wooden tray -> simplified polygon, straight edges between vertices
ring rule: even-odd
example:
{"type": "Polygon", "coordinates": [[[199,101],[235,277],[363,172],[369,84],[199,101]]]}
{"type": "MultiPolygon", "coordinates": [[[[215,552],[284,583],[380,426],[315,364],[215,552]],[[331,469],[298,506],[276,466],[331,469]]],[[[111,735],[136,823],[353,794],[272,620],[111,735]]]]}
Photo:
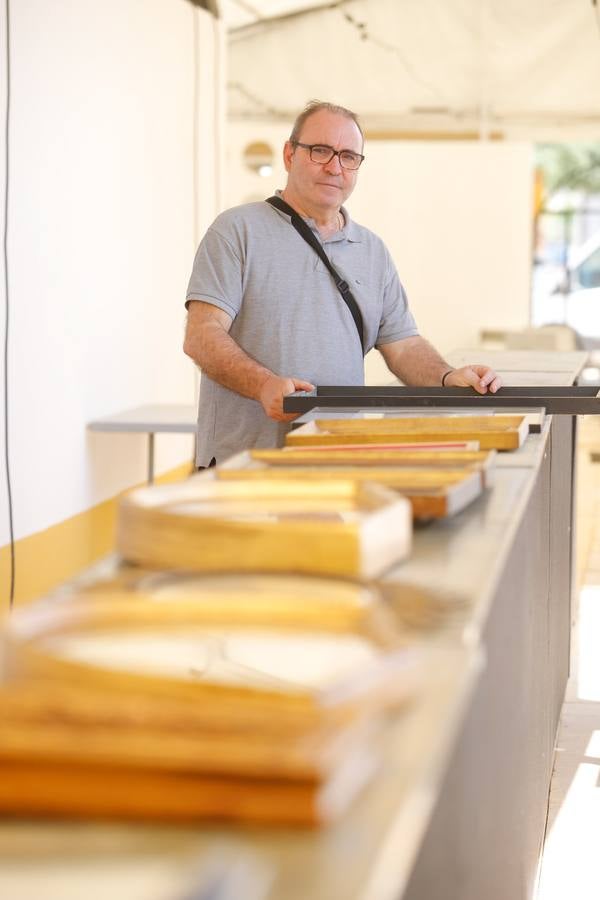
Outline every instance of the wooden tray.
{"type": "Polygon", "coordinates": [[[350,754],[368,745],[375,730],[376,716],[372,714],[350,718],[345,723],[337,720],[295,732],[291,729],[275,731],[258,725],[251,729],[220,728],[171,716],[169,721],[162,720],[159,714],[149,714],[144,705],[137,716],[132,710],[125,716],[122,702],[118,702],[113,713],[96,703],[94,691],[86,694],[88,709],[87,717],[55,684],[53,698],[29,685],[0,693],[0,759],[27,760],[32,763],[83,764],[94,766],[127,766],[145,770],[266,778],[323,780],[350,754]]]}
{"type": "Polygon", "coordinates": [[[66,816],[71,817],[188,822],[202,819],[227,820],[300,826],[314,826],[326,823],[342,815],[376,771],[379,756],[371,749],[344,759],[325,781],[266,778],[260,779],[207,775],[183,771],[153,771],[123,766],[102,767],[83,764],[8,759],[2,760],[3,776],[0,780],[0,810],[21,816],[66,816]]]}
{"type": "Polygon", "coordinates": [[[264,633],[255,627],[218,629],[205,626],[206,604],[189,600],[149,601],[123,593],[120,597],[96,595],[36,603],[16,611],[3,623],[1,652],[5,665],[0,697],[0,810],[22,814],[54,814],[179,819],[207,817],[309,823],[323,821],[342,811],[373,772],[381,712],[411,694],[418,678],[419,654],[399,644],[385,646],[369,636],[307,632],[264,633]],[[205,652],[206,640],[221,641],[212,657],[205,652]],[[248,642],[258,635],[259,642],[248,659],[248,642]]]}
{"type": "Polygon", "coordinates": [[[178,484],[139,489],[126,496],[120,504],[117,533],[117,547],[125,559],[140,565],[162,568],[182,568],[200,571],[283,571],[335,575],[368,579],[378,575],[408,554],[411,542],[410,506],[406,500],[378,485],[365,485],[350,481],[306,484],[290,479],[279,482],[265,479],[244,483],[227,483],[213,479],[211,473],[203,473],[178,484]]]}
{"type": "Polygon", "coordinates": [[[2,701],[18,715],[9,695],[18,690],[25,718],[35,719],[39,712],[58,702],[62,711],[72,708],[72,721],[101,726],[144,721],[148,728],[204,728],[223,733],[248,732],[258,727],[279,736],[289,728],[296,733],[337,720],[344,720],[359,710],[379,708],[405,693],[402,673],[413,671],[415,655],[395,628],[386,634],[383,630],[322,631],[315,626],[289,629],[271,628],[262,615],[232,624],[227,615],[220,623],[202,600],[185,599],[159,603],[125,595],[112,597],[86,595],[68,600],[31,604],[12,613],[2,632],[5,685],[2,701]]]}
{"type": "MultiPolygon", "coordinates": [[[[413,439],[406,439],[402,435],[393,437],[389,442],[384,441],[376,443],[376,447],[368,438],[365,442],[345,443],[346,437],[342,436],[339,443],[328,443],[302,444],[298,446],[284,446],[281,450],[288,452],[313,451],[358,451],[362,450],[381,451],[423,452],[427,451],[444,452],[476,452],[480,451],[479,441],[469,441],[453,440],[433,441],[421,440],[418,436],[413,439]]],[[[267,452],[280,452],[278,451],[263,451],[267,452]]]]}
{"type": "Polygon", "coordinates": [[[325,466],[264,467],[247,457],[237,458],[240,465],[247,461],[249,468],[234,468],[231,460],[228,467],[219,467],[214,474],[219,480],[248,482],[257,479],[269,478],[275,482],[293,477],[305,483],[329,483],[350,478],[360,483],[365,482],[377,483],[402,492],[411,504],[413,517],[426,519],[444,517],[459,512],[480,495],[482,488],[482,476],[480,471],[470,471],[463,468],[443,468],[372,466],[341,467],[325,466]]]}
{"type": "Polygon", "coordinates": [[[371,634],[383,643],[397,640],[398,633],[395,621],[375,586],[354,581],[303,575],[252,573],[206,573],[159,571],[122,564],[110,575],[87,580],[68,596],[110,604],[116,622],[121,610],[128,620],[135,618],[141,622],[154,615],[154,604],[166,605],[171,622],[186,616],[189,610],[198,618],[202,608],[202,623],[207,624],[268,625],[274,628],[353,632],[371,634]],[[132,607],[131,600],[143,601],[132,607]]]}
{"type": "Polygon", "coordinates": [[[525,415],[495,416],[455,416],[367,419],[322,419],[311,422],[286,434],[286,445],[290,447],[336,444],[391,444],[400,437],[406,440],[441,441],[451,438],[464,441],[478,441],[481,450],[497,449],[502,450],[515,449],[522,445],[528,433],[528,424],[525,415]]]}
{"type": "MultiPolygon", "coordinates": [[[[475,468],[493,466],[496,456],[495,451],[458,450],[451,448],[444,450],[411,448],[383,449],[378,446],[357,447],[354,445],[340,448],[332,447],[315,448],[311,446],[247,451],[250,460],[272,466],[317,465],[350,465],[355,466],[368,465],[421,466],[463,466],[475,468]]],[[[230,468],[228,461],[219,468],[230,468]]]]}
{"type": "Polygon", "coordinates": [[[428,591],[399,579],[400,569],[392,569],[393,592],[387,577],[364,584],[356,581],[300,575],[245,573],[204,574],[146,569],[114,560],[85,574],[47,595],[46,599],[63,601],[76,596],[86,602],[91,599],[121,603],[135,598],[168,604],[173,601],[200,600],[205,603],[206,621],[261,622],[267,621],[275,628],[316,628],[323,631],[346,631],[371,635],[383,645],[402,640],[404,627],[422,628],[443,618],[445,611],[456,608],[459,601],[440,586],[428,591]]]}
{"type": "Polygon", "coordinates": [[[467,471],[479,471],[483,488],[492,486],[496,460],[496,451],[417,450],[383,449],[377,445],[359,447],[352,445],[344,448],[303,446],[298,448],[293,447],[271,450],[253,450],[234,456],[220,466],[219,470],[234,468],[248,468],[260,466],[279,467],[286,469],[299,466],[330,467],[334,466],[348,472],[351,467],[404,468],[453,469],[467,471]]]}

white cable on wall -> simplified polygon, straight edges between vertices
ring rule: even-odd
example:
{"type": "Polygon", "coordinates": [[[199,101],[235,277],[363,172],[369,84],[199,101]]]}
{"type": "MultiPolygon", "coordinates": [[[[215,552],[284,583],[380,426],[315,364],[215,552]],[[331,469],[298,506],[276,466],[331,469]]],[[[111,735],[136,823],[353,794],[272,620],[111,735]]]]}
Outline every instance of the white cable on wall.
{"type": "Polygon", "coordinates": [[[5,15],[6,33],[5,38],[6,82],[5,141],[4,202],[4,218],[3,241],[4,270],[5,308],[4,354],[4,421],[5,471],[8,506],[8,515],[10,550],[10,570],[9,607],[12,608],[14,601],[16,573],[12,497],[9,448],[9,290],[8,263],[8,228],[9,206],[9,174],[10,94],[10,0],[5,0],[5,15]]]}

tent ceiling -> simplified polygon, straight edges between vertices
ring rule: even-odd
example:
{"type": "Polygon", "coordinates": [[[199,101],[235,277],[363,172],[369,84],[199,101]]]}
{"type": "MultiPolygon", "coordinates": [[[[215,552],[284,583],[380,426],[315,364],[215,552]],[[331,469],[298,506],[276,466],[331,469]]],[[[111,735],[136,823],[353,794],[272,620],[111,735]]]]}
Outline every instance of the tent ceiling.
{"type": "Polygon", "coordinates": [[[229,114],[233,119],[290,120],[309,98],[330,99],[357,110],[369,132],[400,135],[469,134],[549,138],[600,137],[600,8],[591,0],[354,0],[336,0],[326,3],[285,0],[227,0],[228,7],[237,4],[238,17],[229,20],[229,114]],[[239,12],[245,6],[245,14],[245,22],[239,12]]]}
{"type": "Polygon", "coordinates": [[[226,25],[229,30],[246,26],[270,19],[296,14],[311,9],[331,5],[331,0],[220,0],[219,4],[226,25]]]}

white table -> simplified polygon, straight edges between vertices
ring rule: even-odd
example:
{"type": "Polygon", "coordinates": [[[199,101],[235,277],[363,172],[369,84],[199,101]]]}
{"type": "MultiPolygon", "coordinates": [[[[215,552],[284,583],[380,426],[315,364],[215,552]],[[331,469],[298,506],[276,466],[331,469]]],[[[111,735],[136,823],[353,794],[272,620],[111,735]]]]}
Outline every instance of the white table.
{"type": "Polygon", "coordinates": [[[148,434],[148,483],[154,483],[154,439],[156,433],[190,433],[195,434],[197,426],[197,409],[196,405],[178,404],[152,404],[137,407],[94,420],[88,423],[88,429],[94,431],[131,433],[139,432],[148,434]]]}

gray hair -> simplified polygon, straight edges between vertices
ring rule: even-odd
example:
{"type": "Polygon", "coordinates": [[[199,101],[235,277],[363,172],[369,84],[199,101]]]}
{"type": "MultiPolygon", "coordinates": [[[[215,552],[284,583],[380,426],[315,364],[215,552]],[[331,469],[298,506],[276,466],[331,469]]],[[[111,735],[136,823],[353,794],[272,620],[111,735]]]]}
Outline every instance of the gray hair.
{"type": "Polygon", "coordinates": [[[297,117],[293,125],[289,140],[293,142],[298,140],[302,129],[307,119],[316,113],[325,110],[331,113],[342,116],[351,120],[355,123],[358,128],[364,143],[364,135],[356,113],[342,106],[327,102],[316,100],[311,100],[297,117]]]}

